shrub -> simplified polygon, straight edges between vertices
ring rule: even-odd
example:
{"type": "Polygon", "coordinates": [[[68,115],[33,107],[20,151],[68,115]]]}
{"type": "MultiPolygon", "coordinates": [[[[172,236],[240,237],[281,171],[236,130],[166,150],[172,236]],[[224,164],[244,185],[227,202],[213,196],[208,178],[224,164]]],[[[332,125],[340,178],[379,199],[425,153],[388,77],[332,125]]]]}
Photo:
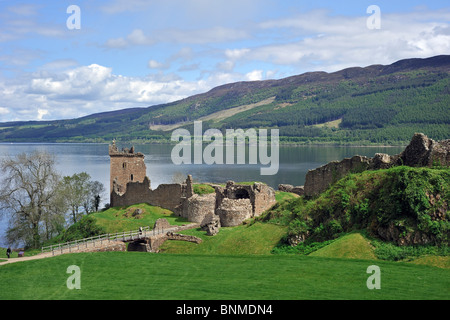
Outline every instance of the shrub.
{"type": "Polygon", "coordinates": [[[66,242],[84,238],[92,237],[98,235],[106,233],[104,229],[96,224],[96,220],[92,216],[84,216],[81,220],[76,223],[72,225],[67,229],[63,231],[60,241],[62,242],[66,242]]]}

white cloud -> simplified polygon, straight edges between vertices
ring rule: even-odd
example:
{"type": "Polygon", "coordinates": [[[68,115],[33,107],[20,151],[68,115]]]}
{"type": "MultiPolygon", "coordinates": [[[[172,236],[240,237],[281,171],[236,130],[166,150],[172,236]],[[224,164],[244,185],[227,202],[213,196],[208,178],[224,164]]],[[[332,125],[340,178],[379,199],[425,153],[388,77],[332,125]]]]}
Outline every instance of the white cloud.
{"type": "Polygon", "coordinates": [[[154,44],[154,40],[153,40],[149,37],[147,37],[141,29],[134,29],[131,33],[127,35],[125,39],[120,37],[121,38],[116,38],[108,39],[103,46],[109,48],[125,48],[131,46],[140,45],[144,46],[146,45],[150,45],[154,44]]]}
{"type": "Polygon", "coordinates": [[[138,29],[134,30],[125,38],[121,37],[108,39],[103,45],[103,47],[111,48],[122,49],[137,45],[144,45],[148,46],[160,43],[191,44],[208,44],[228,42],[246,39],[250,37],[250,35],[246,30],[229,28],[215,26],[215,27],[200,29],[182,29],[174,28],[158,30],[152,32],[152,36],[146,35],[143,30],[138,29]]]}
{"type": "Polygon", "coordinates": [[[366,66],[372,64],[389,64],[401,59],[416,57],[423,58],[450,52],[450,10],[417,12],[396,14],[382,14],[381,30],[369,30],[366,25],[366,21],[369,15],[360,17],[332,16],[325,10],[314,10],[300,15],[263,22],[258,25],[260,32],[270,34],[283,33],[282,40],[268,44],[240,49],[226,50],[224,54],[227,59],[233,59],[234,63],[257,62],[269,63],[274,65],[291,67],[294,73],[319,70],[328,71],[334,71],[353,66],[366,66]]]}
{"type": "Polygon", "coordinates": [[[0,115],[5,115],[9,113],[11,112],[6,108],[4,107],[0,107],[0,115]]]}
{"type": "Polygon", "coordinates": [[[254,70],[246,74],[246,76],[247,80],[251,81],[255,81],[262,80],[263,78],[263,70],[254,70]]]}
{"type": "Polygon", "coordinates": [[[166,69],[170,66],[166,63],[158,62],[159,61],[153,60],[149,60],[148,65],[149,68],[152,69],[166,69]]]}
{"type": "Polygon", "coordinates": [[[115,110],[133,107],[142,107],[174,101],[199,93],[205,92],[219,83],[200,79],[196,81],[186,81],[174,74],[158,74],[145,77],[128,77],[114,74],[110,68],[96,64],[82,66],[55,73],[49,72],[36,72],[28,75],[19,80],[0,80],[0,94],[4,106],[0,107],[1,121],[74,118],[98,112],[115,110]]]}
{"type": "Polygon", "coordinates": [[[242,48],[244,49],[227,49],[225,52],[225,56],[229,59],[233,60],[235,59],[239,59],[243,57],[248,53],[250,52],[250,49],[246,48],[242,48]]]}
{"type": "Polygon", "coordinates": [[[48,110],[40,109],[37,110],[38,113],[37,118],[38,120],[42,120],[44,118],[42,117],[48,114],[48,110]]]}

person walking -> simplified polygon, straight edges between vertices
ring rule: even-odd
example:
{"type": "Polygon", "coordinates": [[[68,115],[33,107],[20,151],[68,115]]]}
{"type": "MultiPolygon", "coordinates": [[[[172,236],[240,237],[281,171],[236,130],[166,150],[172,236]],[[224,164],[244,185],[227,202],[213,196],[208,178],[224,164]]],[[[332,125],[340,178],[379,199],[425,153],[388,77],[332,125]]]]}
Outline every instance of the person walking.
{"type": "Polygon", "coordinates": [[[10,247],[8,247],[6,253],[9,260],[11,254],[11,250],[10,247]]]}

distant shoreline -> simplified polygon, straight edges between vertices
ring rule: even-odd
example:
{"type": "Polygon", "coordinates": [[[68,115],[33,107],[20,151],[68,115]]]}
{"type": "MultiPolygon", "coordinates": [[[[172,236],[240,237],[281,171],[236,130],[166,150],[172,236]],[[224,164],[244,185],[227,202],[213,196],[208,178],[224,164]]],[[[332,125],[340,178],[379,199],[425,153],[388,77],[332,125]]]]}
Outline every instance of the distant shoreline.
{"type": "MultiPolygon", "coordinates": [[[[396,144],[389,145],[385,144],[355,144],[350,143],[348,144],[341,144],[333,142],[315,143],[294,143],[284,142],[280,141],[279,146],[304,147],[310,146],[314,147],[318,147],[322,146],[327,147],[389,147],[405,147],[409,144],[407,142],[396,144]]],[[[72,142],[68,141],[64,142],[6,142],[0,141],[0,145],[13,145],[15,144],[20,145],[24,145],[28,144],[33,145],[42,145],[49,144],[47,145],[69,144],[74,145],[78,144],[81,145],[85,144],[96,145],[94,144],[103,145],[109,145],[109,142],[72,142]]],[[[123,145],[175,145],[178,143],[164,140],[159,142],[155,141],[148,142],[136,141],[117,141],[118,144],[123,145]]],[[[205,145],[210,144],[208,142],[204,142],[205,145]]]]}

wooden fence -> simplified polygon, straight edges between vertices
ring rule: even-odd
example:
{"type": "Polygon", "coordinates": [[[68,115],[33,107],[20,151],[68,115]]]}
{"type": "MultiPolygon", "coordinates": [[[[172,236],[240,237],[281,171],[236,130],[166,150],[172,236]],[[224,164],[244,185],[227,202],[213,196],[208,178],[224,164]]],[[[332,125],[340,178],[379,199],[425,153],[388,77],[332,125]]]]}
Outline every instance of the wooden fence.
{"type": "Polygon", "coordinates": [[[147,238],[172,231],[176,230],[178,226],[173,227],[164,229],[165,228],[152,229],[148,226],[138,230],[134,230],[127,232],[120,232],[104,234],[63,243],[47,246],[41,248],[41,253],[52,252],[52,255],[74,252],[80,251],[84,248],[94,247],[98,246],[102,246],[104,243],[108,243],[112,241],[117,241],[128,242],[147,238]]]}

